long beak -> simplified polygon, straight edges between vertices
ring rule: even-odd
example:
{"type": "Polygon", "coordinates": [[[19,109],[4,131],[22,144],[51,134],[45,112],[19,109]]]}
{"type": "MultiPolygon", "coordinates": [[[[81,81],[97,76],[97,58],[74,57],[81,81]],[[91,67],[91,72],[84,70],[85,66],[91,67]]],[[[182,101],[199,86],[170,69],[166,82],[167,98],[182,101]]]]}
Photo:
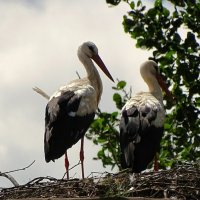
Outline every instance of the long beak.
{"type": "Polygon", "coordinates": [[[114,80],[111,75],[107,68],[106,67],[102,60],[98,54],[94,55],[93,54],[92,58],[95,62],[107,76],[108,78],[114,82],[114,80]]]}
{"type": "Polygon", "coordinates": [[[172,100],[174,99],[172,94],[171,93],[168,89],[167,85],[166,84],[163,80],[160,74],[156,74],[156,77],[158,82],[160,86],[164,91],[168,97],[172,100]]]}

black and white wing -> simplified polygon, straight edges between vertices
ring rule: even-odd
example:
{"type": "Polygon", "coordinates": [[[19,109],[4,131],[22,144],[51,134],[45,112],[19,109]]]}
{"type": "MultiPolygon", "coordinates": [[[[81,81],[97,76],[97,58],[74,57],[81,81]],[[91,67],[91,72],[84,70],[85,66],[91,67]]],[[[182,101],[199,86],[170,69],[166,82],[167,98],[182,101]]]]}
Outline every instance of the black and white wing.
{"type": "Polygon", "coordinates": [[[155,104],[151,104],[145,103],[147,104],[132,104],[132,106],[124,107],[122,111],[122,115],[120,123],[120,136],[121,158],[121,162],[122,168],[132,168],[133,172],[137,173],[142,171],[146,169],[148,165],[153,159],[155,155],[159,150],[160,146],[160,142],[163,134],[163,119],[159,120],[158,117],[164,118],[163,116],[164,114],[159,112],[165,112],[161,107],[155,104]]]}
{"type": "Polygon", "coordinates": [[[95,115],[95,111],[81,116],[77,115],[77,111],[82,100],[82,96],[76,94],[72,91],[65,91],[59,95],[51,98],[49,102],[46,107],[45,126],[44,148],[45,154],[45,158],[46,162],[56,159],[62,156],[66,151],[69,148],[73,145],[78,142],[79,139],[83,137],[89,126],[93,120],[95,115]]]}

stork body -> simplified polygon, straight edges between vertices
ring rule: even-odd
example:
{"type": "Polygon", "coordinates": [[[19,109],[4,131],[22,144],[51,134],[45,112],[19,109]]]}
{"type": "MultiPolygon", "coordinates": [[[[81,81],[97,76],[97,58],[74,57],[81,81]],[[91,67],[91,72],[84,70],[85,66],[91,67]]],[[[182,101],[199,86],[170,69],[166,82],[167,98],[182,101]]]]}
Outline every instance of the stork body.
{"type": "Polygon", "coordinates": [[[121,162],[122,168],[132,168],[132,172],[138,173],[146,169],[148,165],[153,159],[159,151],[160,147],[160,142],[162,138],[163,132],[163,128],[165,116],[165,112],[163,104],[162,92],[160,86],[169,94],[169,92],[159,76],[158,68],[157,64],[153,61],[147,61],[141,65],[140,71],[142,76],[144,80],[147,84],[149,88],[149,92],[142,92],[137,94],[130,99],[125,105],[122,109],[122,115],[120,123],[120,145],[122,154],[121,155],[121,162]]]}
{"type": "MultiPolygon", "coordinates": [[[[86,42],[81,45],[78,50],[78,56],[80,60],[83,64],[86,70],[87,74],[86,78],[75,80],[64,86],[63,86],[51,96],[48,103],[46,107],[45,128],[44,146],[45,154],[45,158],[46,162],[60,158],[64,153],[66,157],[65,160],[66,171],[68,172],[69,162],[67,156],[67,149],[71,148],[75,144],[82,138],[92,122],[94,118],[96,110],[98,106],[102,92],[102,83],[98,72],[93,63],[91,59],[93,59],[100,67],[107,76],[113,81],[112,77],[106,68],[104,64],[98,55],[98,49],[94,44],[90,42],[86,42]]],[[[82,176],[84,179],[83,161],[84,157],[83,152],[83,138],[81,144],[80,158],[82,166],[82,176]]]]}

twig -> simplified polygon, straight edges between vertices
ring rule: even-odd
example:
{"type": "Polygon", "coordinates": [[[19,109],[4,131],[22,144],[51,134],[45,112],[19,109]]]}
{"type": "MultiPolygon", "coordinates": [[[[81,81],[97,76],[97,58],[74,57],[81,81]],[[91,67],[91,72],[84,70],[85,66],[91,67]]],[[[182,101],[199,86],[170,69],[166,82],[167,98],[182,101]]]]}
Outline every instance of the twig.
{"type": "Polygon", "coordinates": [[[10,173],[19,171],[24,170],[28,168],[32,165],[34,165],[32,164],[36,161],[34,160],[32,163],[27,166],[23,168],[18,169],[5,172],[1,173],[3,172],[0,172],[0,176],[4,177],[8,179],[12,182],[14,186],[19,186],[19,184],[15,179],[14,177],[9,174],[10,173]]]}
{"type": "Polygon", "coordinates": [[[76,73],[79,79],[81,79],[81,78],[79,74],[77,70],[76,73]]]}
{"type": "MultiPolygon", "coordinates": [[[[97,186],[99,184],[101,180],[101,179],[104,175],[106,173],[107,175],[107,172],[105,172],[104,173],[103,172],[96,183],[97,186]]],[[[95,191],[95,188],[97,191],[97,188],[95,186],[94,188],[90,194],[89,195],[90,199],[91,198],[95,191]]]]}
{"type": "MultiPolygon", "coordinates": [[[[73,166],[69,169],[67,170],[69,171],[76,167],[76,166],[80,165],[80,159],[79,162],[73,166]]],[[[61,180],[63,180],[65,176],[67,173],[68,172],[65,172],[61,180]]]]}
{"type": "Polygon", "coordinates": [[[26,169],[33,165],[35,162],[35,160],[27,166],[23,168],[18,169],[9,171],[7,172],[3,172],[4,174],[13,173],[11,172],[21,171],[26,169]]]}

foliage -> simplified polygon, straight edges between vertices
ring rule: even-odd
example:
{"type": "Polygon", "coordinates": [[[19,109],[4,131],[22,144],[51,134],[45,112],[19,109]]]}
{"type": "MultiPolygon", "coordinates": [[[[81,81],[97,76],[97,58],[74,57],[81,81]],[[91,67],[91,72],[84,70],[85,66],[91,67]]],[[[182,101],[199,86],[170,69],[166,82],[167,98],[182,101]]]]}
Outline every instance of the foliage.
{"type": "Polygon", "coordinates": [[[112,169],[116,166],[120,169],[121,167],[119,161],[120,154],[119,141],[119,119],[120,111],[123,106],[127,100],[131,97],[131,90],[127,93],[125,89],[126,83],[125,81],[120,81],[118,80],[117,86],[112,89],[116,91],[113,95],[113,101],[114,101],[116,105],[117,111],[111,113],[101,112],[100,108],[96,113],[97,117],[94,121],[90,127],[89,131],[86,135],[87,138],[93,141],[93,143],[97,145],[101,145],[101,149],[99,151],[97,155],[98,156],[93,159],[97,160],[98,159],[102,160],[103,165],[104,167],[108,165],[112,167],[112,169]]]}
{"type": "MultiPolygon", "coordinates": [[[[200,47],[199,43],[200,31],[200,2],[197,0],[171,0],[169,1],[155,0],[150,9],[146,7],[141,0],[134,1],[122,0],[128,4],[129,4],[131,10],[124,16],[123,21],[124,30],[136,41],[136,47],[146,49],[152,49],[153,53],[152,58],[159,64],[161,72],[168,78],[167,81],[171,86],[171,90],[176,99],[176,104],[174,105],[165,98],[165,106],[167,110],[167,115],[164,127],[165,129],[165,134],[162,141],[162,147],[160,155],[160,161],[163,167],[170,167],[177,161],[197,161],[200,157],[200,86],[200,47]],[[166,3],[166,8],[164,5],[166,3]]],[[[123,99],[123,95],[115,95],[115,104],[117,99],[117,108],[121,109],[120,99],[123,99]]],[[[117,5],[122,1],[118,0],[106,0],[108,4],[117,5]]],[[[103,120],[101,115],[97,120],[103,120]]],[[[112,125],[117,125],[113,120],[112,125]]],[[[96,129],[97,134],[100,132],[96,129]]],[[[111,161],[113,161],[111,155],[111,161]]],[[[102,161],[105,165],[104,160],[102,161]]]]}

